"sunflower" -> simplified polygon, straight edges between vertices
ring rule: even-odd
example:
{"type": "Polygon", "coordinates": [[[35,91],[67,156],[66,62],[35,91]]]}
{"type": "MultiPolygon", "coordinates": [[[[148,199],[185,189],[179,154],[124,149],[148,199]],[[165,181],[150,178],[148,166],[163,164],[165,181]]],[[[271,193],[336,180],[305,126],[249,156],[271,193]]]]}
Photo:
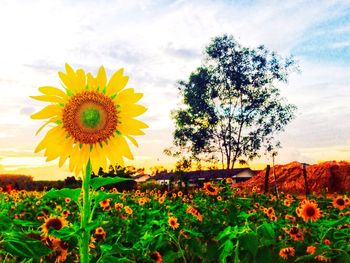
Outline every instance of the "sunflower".
{"type": "Polygon", "coordinates": [[[133,212],[133,211],[129,206],[125,206],[124,209],[127,214],[131,215],[133,212]]]}
{"type": "Polygon", "coordinates": [[[332,261],[328,258],[322,255],[318,255],[316,257],[315,255],[315,259],[318,261],[323,262],[330,262],[332,261]]]}
{"type": "Polygon", "coordinates": [[[165,197],[163,196],[159,198],[158,201],[160,204],[164,203],[165,199],[165,197]]]}
{"type": "Polygon", "coordinates": [[[340,209],[338,210],[342,210],[345,209],[347,204],[346,205],[346,201],[345,201],[342,196],[337,196],[339,197],[334,198],[332,203],[334,207],[340,209]]]}
{"type": "Polygon", "coordinates": [[[36,100],[48,102],[49,105],[31,116],[34,119],[46,119],[46,123],[39,129],[37,133],[41,131],[48,124],[54,124],[34,151],[39,152],[44,150],[48,161],[59,158],[59,166],[63,165],[69,157],[69,171],[74,171],[77,175],[84,169],[90,157],[93,172],[97,174],[101,166],[105,171],[108,167],[107,158],[110,163],[124,165],[123,157],[134,159],[130,151],[127,139],[137,147],[137,141],[131,136],[141,135],[145,133],[141,130],[149,126],[134,118],[146,112],[146,108],[135,103],[143,97],[143,93],[135,93],[133,88],[124,89],[129,78],[123,75],[123,68],[114,73],[108,82],[105,70],[102,65],[94,78],[90,73],[86,74],[82,69],[74,70],[66,63],[66,73],[59,72],[59,76],[64,86],[64,90],[49,86],[40,87],[39,91],[44,95],[32,96],[36,100]]]}
{"type": "Polygon", "coordinates": [[[95,229],[94,238],[95,236],[96,240],[105,240],[106,236],[106,233],[103,227],[99,227],[95,229]]]}
{"type": "Polygon", "coordinates": [[[178,228],[179,227],[179,223],[177,222],[177,218],[173,216],[171,216],[170,218],[169,216],[168,222],[171,228],[174,229],[178,228]]]}
{"type": "Polygon", "coordinates": [[[291,203],[291,200],[289,199],[285,199],[284,201],[284,205],[288,207],[290,207],[291,203]]]}
{"type": "Polygon", "coordinates": [[[310,254],[314,254],[317,248],[315,246],[311,245],[307,247],[306,252],[306,253],[310,254]]]}
{"type": "Polygon", "coordinates": [[[321,215],[320,210],[317,205],[313,202],[309,202],[307,201],[305,202],[304,202],[300,209],[300,215],[298,216],[302,217],[305,222],[312,221],[316,221],[320,216],[321,215]]]}
{"type": "Polygon", "coordinates": [[[219,188],[218,187],[214,187],[210,182],[206,182],[206,184],[205,182],[203,188],[208,195],[217,195],[219,191],[219,188]]]}
{"type": "Polygon", "coordinates": [[[162,263],[163,261],[162,255],[157,251],[151,254],[151,258],[153,259],[155,263],[162,263]]]}
{"type": "Polygon", "coordinates": [[[42,234],[46,235],[48,234],[50,229],[59,230],[68,225],[68,223],[65,218],[53,216],[46,219],[45,218],[45,222],[40,226],[42,234]]]}
{"type": "Polygon", "coordinates": [[[285,247],[287,248],[282,248],[279,253],[280,257],[285,258],[283,259],[288,259],[289,256],[294,256],[295,254],[295,249],[292,247],[285,247]]]}

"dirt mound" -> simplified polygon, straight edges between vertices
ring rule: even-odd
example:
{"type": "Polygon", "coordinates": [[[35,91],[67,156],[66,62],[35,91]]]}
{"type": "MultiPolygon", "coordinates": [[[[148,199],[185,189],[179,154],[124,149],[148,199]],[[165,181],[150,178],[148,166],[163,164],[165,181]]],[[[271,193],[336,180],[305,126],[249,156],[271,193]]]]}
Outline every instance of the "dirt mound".
{"type": "MultiPolygon", "coordinates": [[[[350,162],[341,161],[341,162],[331,161],[313,165],[309,165],[306,167],[307,179],[310,192],[319,193],[325,192],[330,193],[336,192],[341,193],[350,192],[350,162]]],[[[275,165],[275,172],[278,189],[286,193],[292,193],[305,194],[305,183],[303,175],[303,167],[301,163],[297,162],[293,162],[286,165],[275,165]]],[[[265,174],[267,170],[263,170],[248,181],[238,184],[239,187],[250,190],[256,185],[260,189],[260,193],[264,191],[265,174]]],[[[273,192],[274,187],[273,170],[271,166],[269,177],[269,192],[273,192]]]]}

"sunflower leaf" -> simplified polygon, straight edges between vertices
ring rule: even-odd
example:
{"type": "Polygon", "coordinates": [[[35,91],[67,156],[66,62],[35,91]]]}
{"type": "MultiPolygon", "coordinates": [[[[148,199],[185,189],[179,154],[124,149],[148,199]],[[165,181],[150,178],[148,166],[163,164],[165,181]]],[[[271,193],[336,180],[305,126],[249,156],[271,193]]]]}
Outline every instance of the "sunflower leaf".
{"type": "Polygon", "coordinates": [[[129,178],[115,177],[97,177],[92,179],[91,178],[90,185],[94,191],[95,190],[100,187],[103,186],[107,185],[121,182],[129,180],[133,180],[129,178]]]}
{"type": "Polygon", "coordinates": [[[53,189],[47,192],[43,197],[44,198],[64,198],[68,197],[70,198],[77,203],[79,203],[79,198],[81,191],[81,189],[76,189],[64,188],[60,190],[53,189]]]}

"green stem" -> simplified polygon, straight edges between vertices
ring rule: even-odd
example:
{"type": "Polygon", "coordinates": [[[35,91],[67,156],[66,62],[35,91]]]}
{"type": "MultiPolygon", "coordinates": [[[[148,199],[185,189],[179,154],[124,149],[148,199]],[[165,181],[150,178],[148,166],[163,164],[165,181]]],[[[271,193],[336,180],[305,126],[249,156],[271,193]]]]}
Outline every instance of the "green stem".
{"type": "Polygon", "coordinates": [[[90,236],[90,232],[87,228],[90,220],[91,207],[90,194],[90,187],[91,167],[91,163],[89,158],[89,160],[86,169],[85,177],[82,178],[82,182],[83,202],[83,206],[81,212],[81,224],[82,234],[80,242],[80,262],[83,263],[89,263],[89,250],[90,236]]]}

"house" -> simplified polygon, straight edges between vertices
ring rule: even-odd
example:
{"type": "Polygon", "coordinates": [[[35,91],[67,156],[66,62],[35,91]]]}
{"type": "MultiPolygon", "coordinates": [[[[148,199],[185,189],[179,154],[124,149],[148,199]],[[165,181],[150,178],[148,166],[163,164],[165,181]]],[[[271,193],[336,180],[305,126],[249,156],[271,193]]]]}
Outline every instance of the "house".
{"type": "Polygon", "coordinates": [[[151,180],[155,180],[158,184],[163,185],[168,185],[171,183],[176,183],[180,181],[189,183],[189,186],[202,186],[203,182],[212,181],[219,181],[228,178],[232,178],[234,182],[240,182],[245,181],[253,177],[257,173],[249,168],[237,168],[229,171],[225,169],[217,170],[194,171],[178,173],[159,173],[149,179],[151,180]]]}

